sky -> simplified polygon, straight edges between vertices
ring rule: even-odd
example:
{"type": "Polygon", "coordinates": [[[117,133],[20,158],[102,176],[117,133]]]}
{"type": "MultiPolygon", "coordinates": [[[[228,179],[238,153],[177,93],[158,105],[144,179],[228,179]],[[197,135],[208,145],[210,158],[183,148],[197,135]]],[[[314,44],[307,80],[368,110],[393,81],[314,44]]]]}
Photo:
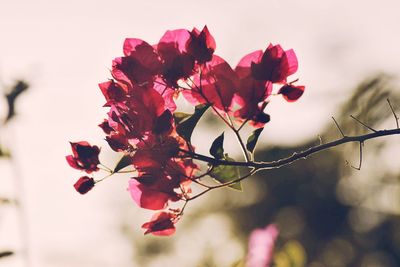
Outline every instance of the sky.
{"type": "MultiPolygon", "coordinates": [[[[104,100],[96,84],[108,80],[112,59],[122,55],[122,45],[125,38],[134,36],[155,44],[166,30],[207,26],[217,42],[216,53],[235,66],[242,56],[255,50],[266,48],[269,43],[281,44],[284,49],[294,48],[299,61],[299,70],[294,77],[307,87],[304,96],[295,104],[287,104],[278,97],[269,107],[272,120],[265,132],[265,143],[291,144],[317,136],[319,131],[350,93],[352,88],[369,75],[385,72],[395,76],[399,74],[400,64],[398,25],[400,25],[398,0],[366,1],[318,0],[260,0],[254,1],[224,0],[185,1],[181,0],[159,1],[116,0],[110,1],[0,0],[0,84],[4,87],[21,78],[31,83],[31,90],[19,100],[17,120],[8,128],[1,131],[14,152],[14,162],[0,165],[7,177],[18,176],[20,183],[13,189],[21,193],[30,231],[24,234],[28,240],[31,266],[37,267],[90,266],[131,266],[132,253],[129,241],[120,232],[118,218],[129,210],[128,218],[142,215],[131,201],[126,190],[127,178],[113,179],[86,196],[82,197],[74,192],[72,185],[79,174],[68,167],[64,159],[69,152],[69,141],[87,140],[105,146],[102,134],[96,125],[103,120],[106,110],[102,107],[104,100]]],[[[139,229],[143,221],[134,220],[131,228],[139,229]]],[[[19,261],[7,262],[5,266],[22,266],[19,261]]],[[[11,241],[20,231],[9,232],[11,241]]],[[[17,215],[10,212],[8,216],[18,221],[17,215]]],[[[3,225],[14,225],[12,219],[3,225]]],[[[105,161],[113,162],[111,157],[105,157],[105,161]]]]}

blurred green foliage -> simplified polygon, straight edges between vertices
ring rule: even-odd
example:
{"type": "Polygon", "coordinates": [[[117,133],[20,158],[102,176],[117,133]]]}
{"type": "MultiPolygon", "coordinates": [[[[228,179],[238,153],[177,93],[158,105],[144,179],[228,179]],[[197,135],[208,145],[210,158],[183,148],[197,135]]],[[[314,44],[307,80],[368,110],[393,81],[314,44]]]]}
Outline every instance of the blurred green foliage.
{"type": "MultiPolygon", "coordinates": [[[[392,213],[379,209],[379,204],[374,207],[364,205],[370,196],[366,193],[364,198],[346,202],[339,198],[339,185],[344,178],[351,181],[358,171],[346,166],[346,160],[358,162],[357,146],[346,145],[332,150],[320,152],[306,160],[298,161],[286,167],[263,172],[250,182],[256,184],[255,188],[264,188],[261,199],[252,205],[238,207],[229,211],[237,230],[249,234],[254,228],[262,227],[271,222],[277,223],[280,229],[280,237],[276,250],[275,265],[281,267],[289,266],[294,267],[308,266],[313,267],[366,266],[395,267],[400,265],[400,214],[392,213]]],[[[383,75],[378,75],[360,84],[346,103],[341,107],[339,115],[335,117],[344,133],[348,135],[363,134],[370,131],[348,116],[352,115],[373,128],[379,129],[386,120],[390,119],[395,127],[395,120],[386,99],[389,98],[397,114],[400,106],[400,91],[392,89],[391,78],[383,75]]],[[[272,161],[289,155],[295,151],[299,151],[321,142],[316,140],[293,147],[272,146],[258,149],[258,161],[272,161]]],[[[386,186],[388,178],[392,186],[398,187],[400,174],[388,174],[383,168],[377,177],[372,177],[372,192],[379,192],[386,186]],[[390,179],[392,175],[396,179],[390,179]]],[[[383,138],[366,143],[364,154],[375,155],[385,147],[395,145],[383,138]]],[[[328,124],[321,135],[323,140],[334,140],[342,136],[333,122],[328,124]]],[[[363,187],[356,185],[353,194],[363,195],[363,187]]],[[[378,168],[380,163],[368,161],[363,165],[372,164],[378,168]]],[[[399,199],[400,190],[391,192],[399,199]]],[[[364,176],[373,175],[362,171],[360,173],[364,176]]],[[[399,159],[395,154],[393,159],[400,163],[399,159]]],[[[245,187],[244,194],[251,194],[245,187]]],[[[349,199],[355,196],[347,192],[349,199]]],[[[400,207],[400,202],[393,205],[400,207]]]]}

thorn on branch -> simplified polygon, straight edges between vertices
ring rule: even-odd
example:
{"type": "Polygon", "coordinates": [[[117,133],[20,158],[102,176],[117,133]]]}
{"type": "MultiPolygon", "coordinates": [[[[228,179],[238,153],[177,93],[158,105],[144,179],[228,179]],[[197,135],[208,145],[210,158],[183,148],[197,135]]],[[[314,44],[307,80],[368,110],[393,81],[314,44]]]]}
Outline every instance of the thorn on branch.
{"type": "Polygon", "coordinates": [[[388,97],[387,101],[394,117],[396,122],[396,126],[398,130],[399,128],[399,118],[396,114],[393,108],[393,106],[392,106],[390,101],[388,97]]]}
{"type": "Polygon", "coordinates": [[[323,143],[321,135],[318,135],[318,138],[321,146],[323,143]]]}
{"type": "Polygon", "coordinates": [[[359,163],[358,167],[356,167],[352,165],[349,166],[352,167],[354,169],[359,170],[357,171],[361,170],[362,163],[363,157],[362,158],[363,152],[363,150],[364,142],[359,142],[359,163]]]}
{"type": "Polygon", "coordinates": [[[332,118],[336,126],[340,132],[343,138],[344,136],[345,138],[345,135],[341,128],[334,117],[332,115],[332,118]]]}
{"type": "Polygon", "coordinates": [[[376,133],[378,131],[376,130],[362,122],[352,115],[349,116],[363,126],[372,131],[376,133]]]}

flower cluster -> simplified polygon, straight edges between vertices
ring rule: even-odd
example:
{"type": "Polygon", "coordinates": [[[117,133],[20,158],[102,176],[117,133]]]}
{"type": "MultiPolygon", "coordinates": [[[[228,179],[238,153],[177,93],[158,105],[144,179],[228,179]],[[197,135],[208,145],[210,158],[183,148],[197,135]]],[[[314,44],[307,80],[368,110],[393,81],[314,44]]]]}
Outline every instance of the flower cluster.
{"type": "MultiPolygon", "coordinates": [[[[205,25],[201,31],[195,28],[191,31],[184,29],[167,31],[156,45],[152,45],[140,39],[130,38],[126,39],[123,46],[123,56],[113,59],[111,73],[112,79],[98,85],[105,98],[105,106],[109,109],[106,119],[99,125],[106,135],[105,139],[113,151],[124,153],[124,167],[129,166],[135,170],[135,176],[130,179],[128,189],[133,199],[140,207],[157,211],[150,221],[143,225],[147,233],[158,235],[171,235],[175,230],[175,225],[184,210],[168,208],[171,202],[188,201],[191,193],[190,184],[200,176],[194,176],[200,169],[187,152],[194,153],[195,149],[187,136],[177,129],[180,125],[175,112],[177,108],[175,101],[180,94],[191,104],[211,107],[216,114],[240,123],[250,122],[256,128],[262,127],[271,118],[263,111],[272,95],[274,84],[282,87],[277,91],[288,101],[296,101],[302,94],[305,88],[286,81],[288,77],[296,72],[298,64],[293,50],[284,51],[279,45],[269,45],[265,51],[257,51],[244,56],[234,70],[223,58],[214,54],[216,47],[215,41],[205,25]]],[[[100,149],[85,142],[71,143],[74,154],[66,157],[71,167],[84,171],[89,174],[98,170],[100,149]]],[[[97,183],[93,178],[85,176],[79,179],[75,186],[76,190],[83,194],[87,192],[97,183]]],[[[109,170],[111,175],[120,169],[109,170]]]]}

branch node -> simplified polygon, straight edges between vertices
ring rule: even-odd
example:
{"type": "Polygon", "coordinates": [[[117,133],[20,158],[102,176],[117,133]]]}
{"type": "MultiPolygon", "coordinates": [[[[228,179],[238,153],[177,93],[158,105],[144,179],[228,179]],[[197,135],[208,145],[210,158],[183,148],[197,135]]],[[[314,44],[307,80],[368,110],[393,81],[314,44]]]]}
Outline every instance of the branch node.
{"type": "Polygon", "coordinates": [[[376,132],[378,131],[369,126],[364,123],[352,115],[350,115],[350,117],[360,124],[373,132],[377,133],[376,132]]]}

